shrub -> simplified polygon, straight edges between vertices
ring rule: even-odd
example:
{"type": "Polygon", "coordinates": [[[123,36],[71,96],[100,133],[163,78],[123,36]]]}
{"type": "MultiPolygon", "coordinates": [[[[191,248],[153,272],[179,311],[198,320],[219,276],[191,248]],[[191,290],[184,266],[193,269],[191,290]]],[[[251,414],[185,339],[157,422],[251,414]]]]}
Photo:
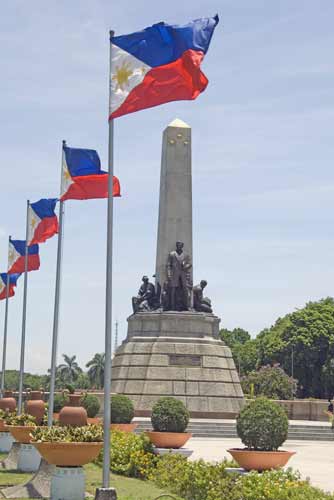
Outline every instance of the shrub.
{"type": "Polygon", "coordinates": [[[153,430],[160,432],[176,432],[183,433],[187,427],[189,420],[189,413],[182,401],[172,397],[162,397],[153,405],[151,419],[153,430]]]}
{"type": "Polygon", "coordinates": [[[54,395],[54,399],[53,412],[55,413],[59,413],[62,408],[69,402],[68,396],[64,393],[58,393],[54,395]]]}
{"type": "Polygon", "coordinates": [[[292,400],[297,390],[297,381],[286,374],[282,368],[277,365],[273,366],[268,365],[262,367],[257,371],[252,371],[245,376],[241,378],[241,384],[245,394],[251,394],[252,390],[255,396],[265,396],[272,399],[292,400]]]}
{"type": "MultiPolygon", "coordinates": [[[[127,433],[116,430],[111,432],[110,463],[110,470],[115,473],[129,477],[132,477],[144,479],[148,478],[155,466],[158,459],[153,453],[153,448],[149,440],[145,434],[138,435],[131,433],[127,433]]],[[[103,461],[102,452],[97,460],[100,465],[103,461]]]]}
{"type": "Polygon", "coordinates": [[[32,415],[23,413],[19,415],[17,415],[14,413],[10,414],[8,414],[4,419],[4,420],[7,425],[20,426],[36,426],[36,419],[32,415]]]}
{"type": "Polygon", "coordinates": [[[134,407],[132,401],[125,395],[118,394],[111,397],[111,423],[122,423],[126,424],[131,422],[134,416],[134,407]]]}
{"type": "Polygon", "coordinates": [[[100,409],[100,404],[99,400],[96,396],[89,394],[85,394],[85,395],[81,401],[82,406],[86,409],[87,413],[88,418],[94,418],[98,413],[100,409]]]}
{"type": "Polygon", "coordinates": [[[49,428],[44,428],[40,427],[36,429],[31,433],[32,442],[99,442],[103,441],[103,428],[99,425],[87,425],[89,426],[75,427],[56,426],[49,428]]]}
{"type": "Polygon", "coordinates": [[[276,403],[265,398],[258,398],[243,408],[237,418],[237,431],[238,435],[247,448],[262,451],[268,451],[277,450],[287,438],[288,428],[288,419],[284,410],[276,403]]]}

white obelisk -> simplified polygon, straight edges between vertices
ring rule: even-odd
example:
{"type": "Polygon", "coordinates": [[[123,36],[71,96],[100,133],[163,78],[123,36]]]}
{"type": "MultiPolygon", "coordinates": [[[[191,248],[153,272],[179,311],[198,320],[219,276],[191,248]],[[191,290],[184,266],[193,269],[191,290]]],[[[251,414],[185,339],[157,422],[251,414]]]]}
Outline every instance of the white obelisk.
{"type": "Polygon", "coordinates": [[[156,264],[156,280],[162,287],[166,279],[166,265],[169,252],[175,249],[176,241],[182,241],[184,245],[184,252],[192,258],[192,180],[191,157],[191,127],[179,119],[175,119],[168,125],[163,134],[160,186],[159,218],[158,223],[157,251],[156,264]]]}

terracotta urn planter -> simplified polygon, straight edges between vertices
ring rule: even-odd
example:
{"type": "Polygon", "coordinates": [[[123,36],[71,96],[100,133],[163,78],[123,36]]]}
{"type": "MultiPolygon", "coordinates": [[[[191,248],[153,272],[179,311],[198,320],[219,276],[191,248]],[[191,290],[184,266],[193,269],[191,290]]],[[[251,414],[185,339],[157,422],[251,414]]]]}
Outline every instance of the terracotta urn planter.
{"type": "Polygon", "coordinates": [[[160,432],[154,431],[146,431],[146,434],[149,438],[153,445],[159,448],[172,448],[176,449],[180,448],[185,445],[186,442],[192,437],[191,433],[160,432]]]}
{"type": "Polygon", "coordinates": [[[26,412],[34,417],[35,417],[37,425],[41,425],[42,424],[45,412],[45,403],[42,398],[42,392],[40,391],[31,391],[30,394],[30,398],[26,403],[26,412]]]}
{"type": "Polygon", "coordinates": [[[134,430],[138,427],[138,423],[133,423],[125,424],[119,423],[115,423],[110,425],[111,430],[118,430],[124,432],[134,432],[134,430]]]}
{"type": "Polygon", "coordinates": [[[0,409],[3,410],[10,412],[14,412],[16,410],[16,406],[17,406],[15,398],[13,396],[13,392],[11,391],[4,391],[4,397],[0,399],[0,409]]]}
{"type": "Polygon", "coordinates": [[[87,413],[85,409],[80,404],[83,395],[77,394],[69,394],[69,404],[61,409],[59,416],[59,421],[61,425],[68,426],[83,426],[87,425],[87,413]]]}
{"type": "Polygon", "coordinates": [[[18,443],[27,444],[31,443],[30,442],[30,433],[37,427],[31,426],[18,426],[6,425],[5,428],[7,432],[9,431],[14,438],[18,443]]]}
{"type": "Polygon", "coordinates": [[[44,442],[40,443],[32,443],[42,456],[49,464],[66,467],[75,466],[82,466],[94,460],[100,452],[103,446],[103,442],[84,442],[80,443],[74,442],[65,443],[57,442],[44,442]]]}
{"type": "Polygon", "coordinates": [[[282,450],[280,451],[259,451],[244,449],[240,449],[234,448],[227,450],[232,456],[237,463],[244,469],[248,471],[253,470],[261,471],[273,469],[277,469],[285,466],[289,460],[296,452],[282,450]]]}

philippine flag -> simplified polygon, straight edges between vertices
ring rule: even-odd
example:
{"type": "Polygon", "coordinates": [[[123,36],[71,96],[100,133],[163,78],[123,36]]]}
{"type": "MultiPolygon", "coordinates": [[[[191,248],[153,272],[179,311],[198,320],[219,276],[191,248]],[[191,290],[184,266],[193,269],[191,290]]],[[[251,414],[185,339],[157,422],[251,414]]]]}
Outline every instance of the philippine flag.
{"type": "MultiPolygon", "coordinates": [[[[95,150],[88,149],[70,148],[65,145],[64,149],[62,169],[61,196],[61,201],[72,199],[81,200],[104,198],[108,198],[108,172],[102,171],[101,168],[100,158],[95,150]]],[[[113,196],[116,197],[120,196],[120,184],[118,178],[113,176],[113,196]]]]}
{"type": "Polygon", "coordinates": [[[15,293],[14,288],[15,288],[17,284],[17,280],[20,276],[20,274],[12,274],[8,275],[7,273],[0,273],[0,300],[6,299],[7,293],[7,280],[9,275],[9,284],[8,297],[11,297],[15,295],[15,293]]]}
{"type": "MultiPolygon", "coordinates": [[[[25,270],[25,248],[26,244],[25,240],[10,240],[9,243],[8,268],[8,274],[19,273],[23,273],[25,270]]],[[[40,266],[39,251],[39,246],[35,244],[28,247],[28,271],[38,270],[40,266]]]]}
{"type": "Polygon", "coordinates": [[[37,202],[29,204],[28,225],[28,244],[29,246],[33,244],[42,243],[53,236],[58,233],[58,220],[55,213],[55,209],[58,199],[42,199],[37,202]]]}
{"type": "Polygon", "coordinates": [[[183,26],[171,25],[161,22],[138,32],[127,35],[112,37],[111,44],[110,108],[109,113],[109,119],[176,100],[193,100],[205,89],[209,81],[201,71],[200,65],[209,47],[214,30],[219,21],[218,15],[212,18],[201,18],[183,26]]]}

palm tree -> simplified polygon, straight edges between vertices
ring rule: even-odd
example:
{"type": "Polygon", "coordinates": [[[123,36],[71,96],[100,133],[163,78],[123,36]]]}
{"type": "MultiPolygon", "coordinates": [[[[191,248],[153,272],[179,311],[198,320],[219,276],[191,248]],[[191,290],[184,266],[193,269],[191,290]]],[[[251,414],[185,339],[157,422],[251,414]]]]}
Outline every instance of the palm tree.
{"type": "Polygon", "coordinates": [[[81,369],[76,361],[76,356],[69,356],[65,354],[63,354],[64,362],[66,363],[60,364],[57,368],[57,375],[59,375],[61,379],[71,384],[77,379],[80,373],[82,373],[82,369],[81,369]]]}
{"type": "Polygon", "coordinates": [[[104,375],[105,357],[105,353],[96,353],[94,356],[85,366],[89,369],[87,373],[90,379],[92,384],[100,388],[102,388],[104,384],[104,375]]]}

